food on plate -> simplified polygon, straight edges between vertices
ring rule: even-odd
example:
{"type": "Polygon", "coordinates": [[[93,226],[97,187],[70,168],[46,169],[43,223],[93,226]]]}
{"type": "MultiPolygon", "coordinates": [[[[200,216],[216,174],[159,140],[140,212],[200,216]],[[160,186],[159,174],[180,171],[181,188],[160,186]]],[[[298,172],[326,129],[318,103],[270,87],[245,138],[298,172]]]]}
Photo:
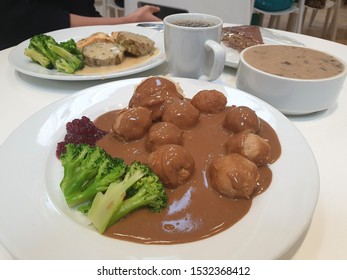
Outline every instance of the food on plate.
{"type": "Polygon", "coordinates": [[[92,67],[108,66],[113,65],[121,64],[124,60],[124,52],[117,46],[112,43],[100,43],[98,42],[85,46],[82,51],[84,58],[85,65],[92,67]]]}
{"type": "Polygon", "coordinates": [[[220,112],[224,110],[227,103],[227,99],[225,95],[220,92],[216,90],[204,90],[200,91],[192,98],[191,103],[194,107],[198,109],[201,113],[209,113],[211,114],[220,112]]]}
{"type": "Polygon", "coordinates": [[[159,146],[156,150],[149,154],[147,161],[149,166],[159,177],[163,183],[167,188],[174,188],[179,187],[182,183],[186,181],[191,177],[194,172],[195,164],[193,157],[191,155],[183,146],[174,144],[164,144],[166,145],[159,146]]]}
{"type": "Polygon", "coordinates": [[[193,127],[198,123],[200,114],[199,110],[192,105],[189,100],[183,99],[176,99],[167,103],[164,107],[162,115],[162,120],[166,122],[170,122],[174,124],[179,128],[183,129],[187,129],[193,127]]]}
{"type": "Polygon", "coordinates": [[[129,107],[145,107],[151,110],[153,120],[157,120],[161,118],[163,110],[166,104],[172,100],[177,99],[183,99],[183,91],[178,84],[174,81],[168,78],[164,77],[149,77],[136,87],[134,93],[131,98],[129,102],[129,107]]]}
{"type": "Polygon", "coordinates": [[[139,139],[145,136],[146,133],[152,124],[152,119],[150,110],[144,107],[135,107],[133,108],[127,108],[123,110],[118,113],[112,126],[112,131],[113,135],[119,139],[126,141],[130,141],[139,139]]]}
{"type": "Polygon", "coordinates": [[[222,35],[221,42],[226,46],[234,49],[240,52],[244,49],[251,46],[255,45],[264,44],[260,30],[259,26],[245,25],[240,25],[242,26],[223,27],[222,31],[222,35]]]}
{"type": "Polygon", "coordinates": [[[121,47],[127,52],[135,56],[142,56],[147,55],[154,52],[155,47],[155,42],[149,38],[145,36],[138,34],[133,33],[131,32],[122,31],[118,32],[112,32],[111,35],[114,40],[115,44],[121,47]]]}
{"type": "Polygon", "coordinates": [[[24,54],[29,57],[30,57],[32,61],[39,64],[44,67],[48,69],[56,69],[60,72],[71,74],[76,72],[84,67],[84,62],[83,55],[76,45],[75,41],[72,39],[58,44],[53,37],[48,35],[40,34],[32,37],[29,44],[28,48],[25,49],[24,54]]]}
{"type": "Polygon", "coordinates": [[[123,159],[110,157],[102,148],[95,146],[91,146],[87,144],[72,144],[70,143],[66,145],[66,151],[61,154],[60,160],[64,170],[64,175],[61,181],[60,187],[64,195],[67,204],[71,207],[81,206],[81,210],[87,213],[91,221],[99,232],[103,232],[114,223],[131,212],[141,207],[148,206],[152,212],[159,212],[167,206],[167,195],[164,188],[159,179],[146,165],[138,162],[134,162],[129,166],[125,163],[123,159]]]}
{"type": "Polygon", "coordinates": [[[260,120],[256,114],[255,111],[248,107],[244,106],[235,106],[229,109],[227,113],[224,122],[224,127],[234,133],[245,131],[256,133],[259,131],[261,125],[260,120]]]}
{"type": "Polygon", "coordinates": [[[117,70],[114,67],[124,64],[124,68],[131,67],[135,64],[141,63],[158,52],[155,46],[155,42],[146,36],[130,32],[122,31],[114,32],[110,35],[103,32],[97,32],[76,42],[72,38],[65,42],[57,43],[52,36],[41,34],[33,36],[30,40],[29,46],[24,51],[25,55],[29,57],[35,62],[48,69],[56,69],[60,72],[79,75],[84,74],[92,74],[96,72],[105,73],[117,70]]]}
{"type": "Polygon", "coordinates": [[[66,124],[66,133],[63,140],[57,144],[56,155],[58,159],[65,150],[65,146],[70,143],[75,144],[87,144],[91,146],[95,146],[96,142],[108,133],[97,128],[91,120],[88,117],[84,116],[80,119],[75,119],[71,121],[66,124]]]}
{"type": "Polygon", "coordinates": [[[236,153],[241,155],[253,162],[258,166],[262,166],[266,164],[269,164],[268,160],[270,157],[269,152],[270,154],[270,145],[266,140],[259,136],[255,134],[248,131],[244,131],[238,133],[234,135],[227,141],[226,145],[226,149],[228,153],[236,153]]]}
{"type": "MultiPolygon", "coordinates": [[[[145,79],[135,87],[132,97],[125,108],[112,110],[97,117],[93,122],[98,129],[109,132],[95,143],[112,158],[121,158],[128,167],[135,162],[143,164],[153,172],[162,185],[167,196],[167,207],[160,207],[161,211],[154,214],[142,207],[127,211],[123,209],[130,209],[127,203],[120,207],[118,214],[113,214],[102,208],[109,204],[117,205],[119,200],[110,200],[110,194],[118,191],[114,188],[100,192],[97,207],[91,212],[91,202],[77,208],[95,221],[94,225],[106,236],[129,241],[148,244],[175,244],[196,241],[209,237],[229,228],[246,215],[252,204],[253,198],[265,191],[270,185],[272,178],[272,172],[269,166],[278,159],[281,153],[281,147],[276,133],[269,124],[257,116],[253,109],[243,106],[228,105],[220,106],[224,102],[220,95],[225,95],[221,92],[205,92],[208,96],[207,100],[213,100],[217,96],[218,110],[203,112],[208,106],[201,105],[202,112],[197,107],[198,119],[195,125],[182,128],[168,120],[164,120],[164,114],[158,114],[158,108],[163,106],[163,110],[176,101],[178,105],[183,101],[193,106],[192,99],[186,98],[180,85],[172,79],[161,77],[151,77],[145,79]],[[142,136],[136,139],[127,140],[123,137],[115,137],[113,127],[122,112],[132,109],[146,107],[146,124],[150,122],[150,127],[145,129],[140,124],[142,136]],[[269,148],[268,153],[261,158],[257,150],[267,150],[262,145],[267,142],[269,148]],[[253,134],[257,137],[240,137],[244,134],[253,134]],[[234,120],[226,122],[228,115],[234,120]],[[248,125],[236,125],[237,121],[248,125]],[[150,117],[156,111],[156,118],[150,117]],[[161,100],[158,103],[148,101],[161,100]],[[246,145],[240,143],[245,139],[246,145]]],[[[126,200],[130,205],[133,186],[126,193],[126,200]]],[[[186,109],[175,110],[178,115],[189,113],[186,109]]],[[[125,122],[124,126],[132,126],[132,122],[125,122]]],[[[199,104],[204,101],[200,96],[199,104]]],[[[176,119],[172,110],[172,119],[176,119]]],[[[203,90],[198,90],[193,95],[203,90]]]]}
{"type": "Polygon", "coordinates": [[[178,128],[175,124],[168,122],[167,122],[161,121],[163,122],[154,123],[156,124],[152,125],[147,134],[146,143],[146,149],[151,152],[156,150],[159,146],[167,144],[174,144],[181,145],[183,142],[183,135],[184,131],[178,128]]]}
{"type": "Polygon", "coordinates": [[[233,199],[242,198],[250,199],[257,185],[260,175],[256,164],[239,154],[235,153],[224,155],[216,158],[211,162],[208,169],[210,177],[211,182],[211,186],[223,195],[233,199]]]}
{"type": "Polygon", "coordinates": [[[75,207],[92,200],[98,192],[106,190],[111,182],[120,180],[122,177],[126,169],[126,165],[122,159],[114,158],[110,157],[105,151],[97,146],[91,146],[87,144],[72,144],[70,143],[66,145],[66,150],[61,155],[60,160],[64,170],[64,175],[60,184],[60,187],[67,203],[71,207],[75,207]]]}
{"type": "Polygon", "coordinates": [[[147,207],[153,212],[161,212],[167,205],[167,195],[164,187],[157,175],[152,172],[146,165],[139,162],[134,162],[128,166],[122,179],[114,181],[109,185],[105,193],[101,192],[97,193],[88,212],[88,217],[99,232],[103,233],[106,229],[130,213],[140,208],[147,207]]]}
{"type": "Polygon", "coordinates": [[[82,49],[87,46],[90,45],[97,43],[114,43],[114,41],[112,37],[108,34],[103,32],[97,32],[85,38],[81,39],[76,43],[78,48],[81,49],[82,49]]]}

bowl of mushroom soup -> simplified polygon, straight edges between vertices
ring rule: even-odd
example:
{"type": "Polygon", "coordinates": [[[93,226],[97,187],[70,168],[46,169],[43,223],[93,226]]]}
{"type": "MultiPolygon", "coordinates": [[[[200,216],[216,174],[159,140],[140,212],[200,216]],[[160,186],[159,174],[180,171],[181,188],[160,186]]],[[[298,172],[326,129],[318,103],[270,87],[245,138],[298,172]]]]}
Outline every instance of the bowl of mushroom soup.
{"type": "Polygon", "coordinates": [[[257,45],[246,49],[241,52],[236,78],[236,84],[237,88],[247,92],[263,100],[273,106],[286,115],[301,115],[321,111],[329,108],[333,106],[343,86],[347,72],[347,67],[345,62],[333,55],[317,50],[311,48],[287,45],[257,45]]]}

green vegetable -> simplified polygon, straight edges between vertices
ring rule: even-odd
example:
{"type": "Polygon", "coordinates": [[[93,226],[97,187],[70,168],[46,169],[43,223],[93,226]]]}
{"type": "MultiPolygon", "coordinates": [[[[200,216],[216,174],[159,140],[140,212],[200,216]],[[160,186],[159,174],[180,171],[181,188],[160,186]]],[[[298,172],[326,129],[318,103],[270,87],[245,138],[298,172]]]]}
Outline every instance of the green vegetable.
{"type": "Polygon", "coordinates": [[[167,206],[168,198],[165,189],[158,176],[146,165],[136,161],[129,165],[126,164],[123,159],[110,157],[102,148],[95,146],[90,146],[86,144],[67,144],[65,152],[61,154],[60,160],[64,169],[64,175],[60,185],[67,203],[70,207],[74,207],[78,206],[79,211],[87,215],[99,232],[102,233],[110,226],[137,209],[144,207],[148,207],[151,212],[159,212],[167,206]]]}
{"type": "Polygon", "coordinates": [[[50,51],[56,55],[57,56],[57,60],[55,62],[55,67],[58,71],[63,72],[70,74],[72,74],[78,70],[82,69],[84,66],[84,62],[82,54],[77,48],[77,47],[74,41],[67,44],[62,43],[60,46],[48,43],[47,45],[50,51]],[[71,47],[71,43],[75,45],[75,48],[71,47]],[[65,46],[68,49],[66,49],[62,46],[65,46]]]}
{"type": "Polygon", "coordinates": [[[104,150],[97,146],[90,146],[86,144],[81,144],[77,145],[71,144],[66,144],[66,152],[62,154],[60,159],[64,170],[64,175],[60,185],[67,203],[70,207],[74,207],[89,201],[99,192],[103,192],[107,189],[111,182],[115,182],[122,179],[127,167],[125,163],[122,159],[110,157],[104,150]]]}
{"type": "Polygon", "coordinates": [[[47,56],[45,56],[39,52],[32,48],[27,48],[24,53],[25,53],[26,56],[31,57],[32,60],[44,67],[48,69],[53,69],[54,67],[53,63],[51,62],[47,56]]]}
{"type": "Polygon", "coordinates": [[[28,48],[23,52],[35,62],[48,69],[56,68],[58,71],[66,73],[71,74],[84,67],[84,59],[80,49],[78,49],[76,44],[74,40],[70,39],[65,42],[57,43],[54,38],[48,35],[43,34],[39,34],[32,37],[29,44],[28,48]],[[48,59],[50,63],[46,63],[48,59]]]}
{"type": "Polygon", "coordinates": [[[129,166],[124,178],[121,182],[112,182],[105,193],[98,193],[95,198],[88,213],[88,217],[100,233],[103,233],[108,227],[117,222],[131,212],[142,207],[147,207],[154,212],[159,212],[167,206],[168,197],[162,184],[157,176],[144,164],[135,161],[129,166]]]}

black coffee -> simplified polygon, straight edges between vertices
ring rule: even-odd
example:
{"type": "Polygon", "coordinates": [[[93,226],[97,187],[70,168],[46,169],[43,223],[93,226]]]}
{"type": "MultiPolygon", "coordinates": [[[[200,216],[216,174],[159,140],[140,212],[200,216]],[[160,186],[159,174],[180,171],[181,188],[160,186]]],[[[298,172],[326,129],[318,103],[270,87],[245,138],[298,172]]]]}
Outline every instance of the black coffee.
{"type": "Polygon", "coordinates": [[[210,27],[216,25],[213,23],[201,20],[185,19],[183,20],[178,20],[172,23],[179,26],[188,27],[210,27]]]}

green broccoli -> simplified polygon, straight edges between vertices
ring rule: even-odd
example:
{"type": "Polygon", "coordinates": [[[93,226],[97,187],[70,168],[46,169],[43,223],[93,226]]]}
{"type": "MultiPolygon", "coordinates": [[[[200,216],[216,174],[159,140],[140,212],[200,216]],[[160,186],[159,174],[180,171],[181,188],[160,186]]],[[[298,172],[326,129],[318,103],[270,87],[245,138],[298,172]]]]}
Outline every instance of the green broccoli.
{"type": "Polygon", "coordinates": [[[100,192],[96,195],[88,212],[88,217],[100,233],[102,233],[110,226],[131,212],[141,207],[147,206],[151,210],[155,212],[159,212],[167,206],[167,201],[168,199],[164,187],[157,176],[145,164],[135,161],[128,168],[122,181],[115,182],[111,183],[105,193],[100,192]]]}
{"type": "Polygon", "coordinates": [[[54,67],[53,63],[45,56],[41,53],[32,48],[26,48],[24,54],[29,57],[35,62],[48,69],[53,69],[54,67]]]}
{"type": "Polygon", "coordinates": [[[84,61],[82,53],[78,50],[76,44],[74,50],[71,46],[71,42],[67,44],[62,43],[61,45],[66,47],[67,49],[58,45],[48,43],[47,45],[50,51],[55,54],[57,58],[55,62],[55,67],[58,71],[70,74],[72,74],[78,70],[82,69],[84,66],[84,61]]]}
{"type": "Polygon", "coordinates": [[[103,149],[97,146],[90,146],[86,144],[66,144],[66,152],[63,153],[60,158],[64,171],[64,175],[60,185],[67,203],[70,207],[74,207],[89,201],[93,199],[98,192],[104,192],[112,182],[116,182],[122,179],[127,167],[123,159],[113,158],[106,153],[103,149]]]}
{"type": "MultiPolygon", "coordinates": [[[[135,187],[136,188],[132,187],[127,194],[134,188],[137,192],[124,200],[119,210],[112,217],[108,225],[114,224],[124,217],[128,214],[139,208],[144,207],[148,207],[150,211],[157,213],[161,212],[167,206],[168,200],[167,194],[163,185],[160,180],[158,176],[153,173],[143,177],[135,183],[135,187]]],[[[135,193],[133,191],[130,193],[135,193]]]]}
{"type": "Polygon", "coordinates": [[[39,63],[39,62],[36,58],[36,53],[38,53],[47,58],[50,62],[46,68],[51,69],[55,64],[55,62],[57,58],[57,56],[48,49],[47,45],[48,43],[52,45],[58,45],[54,38],[48,35],[43,34],[40,34],[33,36],[30,40],[29,46],[26,50],[30,49],[36,52],[25,52],[25,54],[31,58],[34,62],[39,63]],[[35,54],[35,56],[32,55],[35,54]]]}
{"type": "Polygon", "coordinates": [[[78,70],[82,69],[84,66],[84,59],[81,50],[77,47],[76,42],[72,39],[62,42],[58,44],[53,37],[48,35],[43,34],[39,34],[32,37],[28,47],[24,53],[29,57],[35,62],[49,69],[56,68],[58,71],[70,74],[72,74],[78,70]],[[46,63],[47,58],[51,63],[46,63]]]}

